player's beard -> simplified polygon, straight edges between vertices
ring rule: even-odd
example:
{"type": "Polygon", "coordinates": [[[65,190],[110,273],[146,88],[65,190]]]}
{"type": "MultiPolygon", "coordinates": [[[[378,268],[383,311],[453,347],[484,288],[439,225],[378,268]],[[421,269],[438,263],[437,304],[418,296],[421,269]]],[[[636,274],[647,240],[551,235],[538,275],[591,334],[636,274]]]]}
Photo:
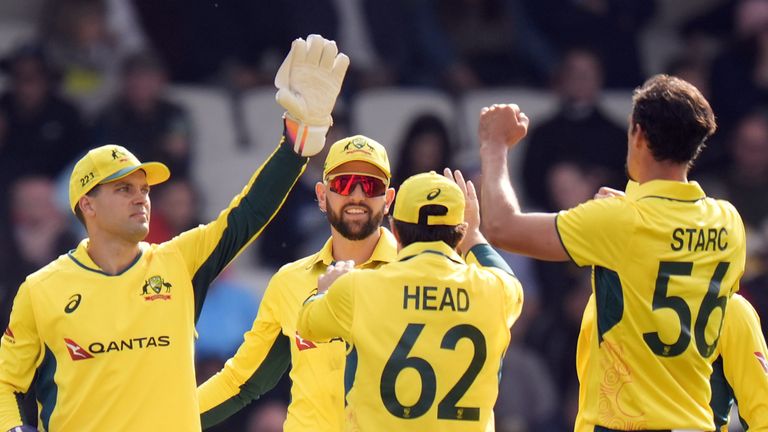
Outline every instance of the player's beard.
{"type": "Polygon", "coordinates": [[[354,204],[348,204],[341,208],[339,212],[335,212],[326,200],[327,218],[330,224],[346,239],[355,241],[365,239],[376,231],[380,226],[384,216],[383,206],[378,212],[374,212],[368,205],[362,203],[354,204]],[[344,212],[345,208],[352,206],[366,208],[368,216],[367,220],[359,222],[357,221],[344,221],[344,212]]]}

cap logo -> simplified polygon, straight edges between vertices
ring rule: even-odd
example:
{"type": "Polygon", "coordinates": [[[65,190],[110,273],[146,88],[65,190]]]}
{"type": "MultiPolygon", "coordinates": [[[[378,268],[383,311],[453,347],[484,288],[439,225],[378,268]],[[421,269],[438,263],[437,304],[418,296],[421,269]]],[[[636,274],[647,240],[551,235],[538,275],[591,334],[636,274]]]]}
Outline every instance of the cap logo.
{"type": "Polygon", "coordinates": [[[436,188],[429,192],[426,197],[428,201],[429,200],[433,200],[439,196],[441,192],[441,190],[440,188],[436,188]]]}
{"type": "Polygon", "coordinates": [[[113,149],[111,153],[112,159],[112,160],[116,160],[119,159],[119,162],[123,162],[128,161],[128,159],[124,152],[123,152],[118,149],[113,149]]]}
{"type": "Polygon", "coordinates": [[[348,153],[362,152],[368,154],[370,154],[376,150],[364,139],[360,138],[356,138],[351,141],[344,146],[344,151],[348,153]]]}

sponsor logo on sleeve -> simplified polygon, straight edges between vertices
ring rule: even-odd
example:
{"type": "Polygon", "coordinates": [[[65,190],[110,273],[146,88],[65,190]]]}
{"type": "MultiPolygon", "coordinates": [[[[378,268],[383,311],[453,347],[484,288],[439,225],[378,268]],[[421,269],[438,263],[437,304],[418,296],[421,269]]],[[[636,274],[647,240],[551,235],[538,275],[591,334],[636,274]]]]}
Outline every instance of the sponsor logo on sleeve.
{"type": "Polygon", "coordinates": [[[303,351],[303,350],[316,348],[316,345],[312,342],[308,340],[303,339],[299,334],[297,331],[295,335],[295,340],[297,347],[299,351],[303,351]]]}
{"type": "Polygon", "coordinates": [[[754,354],[759,362],[765,373],[768,374],[768,361],[765,356],[762,352],[754,352],[754,354]]]}

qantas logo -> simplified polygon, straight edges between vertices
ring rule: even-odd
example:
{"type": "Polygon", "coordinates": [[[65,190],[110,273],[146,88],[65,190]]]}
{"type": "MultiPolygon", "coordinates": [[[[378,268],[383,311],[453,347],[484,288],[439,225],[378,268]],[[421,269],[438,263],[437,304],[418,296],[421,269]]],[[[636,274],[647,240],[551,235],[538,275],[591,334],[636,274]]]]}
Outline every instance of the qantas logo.
{"type": "Polygon", "coordinates": [[[760,363],[765,373],[768,374],[768,361],[762,352],[754,352],[754,354],[757,358],[757,359],[760,363]]]}
{"type": "Polygon", "coordinates": [[[303,339],[296,331],[295,337],[295,341],[298,349],[301,351],[308,349],[312,349],[317,347],[316,346],[313,342],[303,339]]]}
{"type": "Polygon", "coordinates": [[[89,344],[87,350],[72,340],[64,337],[64,339],[68,352],[73,360],[81,360],[93,358],[99,354],[123,351],[129,351],[137,349],[145,349],[170,346],[170,336],[163,335],[155,337],[153,336],[101,342],[94,342],[89,344]]]}
{"type": "Polygon", "coordinates": [[[74,361],[90,359],[94,357],[83,348],[75,342],[68,338],[64,338],[65,344],[68,351],[71,357],[74,361]]]}

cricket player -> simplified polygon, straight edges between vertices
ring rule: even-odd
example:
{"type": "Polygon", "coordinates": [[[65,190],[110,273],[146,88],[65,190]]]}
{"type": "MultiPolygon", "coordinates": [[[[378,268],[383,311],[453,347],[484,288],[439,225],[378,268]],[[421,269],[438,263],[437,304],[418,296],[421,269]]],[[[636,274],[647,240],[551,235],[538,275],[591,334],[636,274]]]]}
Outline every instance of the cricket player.
{"type": "Polygon", "coordinates": [[[199,391],[203,428],[208,427],[225,419],[273,387],[290,364],[291,399],[284,427],[284,431],[342,431],[344,421],[344,375],[346,344],[339,339],[318,344],[304,339],[295,331],[298,313],[304,301],[316,292],[318,279],[333,262],[352,260],[362,269],[372,269],[395,260],[397,254],[394,236],[380,225],[394,198],[395,190],[389,187],[391,176],[389,160],[385,148],[373,139],[358,135],[337,141],[330,148],[325,162],[322,180],[315,187],[319,209],[326,214],[331,227],[331,236],[319,252],[282,267],[269,282],[252,329],[245,334],[243,344],[220,372],[201,385],[199,391]]]}
{"type": "Polygon", "coordinates": [[[632,114],[629,119],[627,167],[630,178],[639,184],[625,196],[593,200],[558,214],[522,214],[507,173],[507,152],[525,136],[529,121],[516,105],[495,105],[482,111],[479,130],[483,176],[483,209],[488,237],[500,247],[540,259],[556,261],[573,260],[578,266],[592,266],[597,330],[587,349],[582,411],[587,430],[599,432],[649,430],[714,431],[710,381],[729,297],[736,291],[745,265],[745,231],[740,215],[729,202],[708,198],[698,184],[687,180],[687,171],[716,127],[713,113],[706,99],[689,82],[659,74],[634,91],[632,114]]]}
{"type": "Polygon", "coordinates": [[[169,168],[157,162],[142,163],[122,146],[108,145],[91,150],[73,168],[69,191],[71,209],[86,226],[88,237],[74,249],[28,277],[18,290],[9,324],[0,342],[0,431],[34,430],[24,424],[18,398],[27,391],[35,373],[40,431],[201,431],[194,368],[194,328],[210,283],[238,253],[254,239],[271,220],[304,169],[309,156],[321,151],[331,119],[330,115],[350,60],[338,52],[335,43],[316,35],[295,41],[277,76],[277,100],[286,110],[284,135],[278,148],[216,220],[159,245],[142,242],[148,232],[150,209],[149,188],[170,178],[169,168]]]}
{"type": "Polygon", "coordinates": [[[303,338],[316,342],[342,337],[352,348],[347,361],[348,390],[345,431],[494,431],[493,409],[498,393],[498,380],[502,359],[510,339],[510,328],[520,313],[523,299],[521,286],[505,262],[486,242],[479,230],[479,210],[474,187],[456,171],[456,181],[432,172],[415,175],[406,180],[399,189],[391,224],[399,249],[396,261],[374,270],[353,270],[353,263],[345,261],[334,264],[318,281],[318,295],[309,299],[299,314],[297,330],[303,338]],[[470,265],[456,252],[469,254],[470,265]],[[465,198],[467,214],[465,223],[465,198]]]}
{"type": "MultiPolygon", "coordinates": [[[[713,364],[713,373],[710,379],[713,394],[710,402],[717,431],[727,432],[730,412],[733,404],[738,401],[740,419],[744,429],[748,431],[768,431],[768,400],[765,396],[768,389],[768,350],[762,332],[758,315],[754,308],[745,298],[738,294],[734,294],[729,301],[727,312],[724,319],[719,346],[719,355],[713,364]]],[[[590,340],[596,334],[595,319],[595,300],[592,294],[584,312],[577,348],[577,372],[580,382],[587,382],[586,367],[588,360],[590,340]]],[[[625,192],[606,187],[602,187],[594,199],[623,196],[625,192]]],[[[575,432],[592,432],[590,428],[585,425],[580,411],[574,428],[575,432]]],[[[639,186],[636,182],[630,181],[626,187],[627,192],[639,186]]],[[[581,386],[580,391],[580,406],[584,401],[584,391],[587,386],[581,386]]]]}

